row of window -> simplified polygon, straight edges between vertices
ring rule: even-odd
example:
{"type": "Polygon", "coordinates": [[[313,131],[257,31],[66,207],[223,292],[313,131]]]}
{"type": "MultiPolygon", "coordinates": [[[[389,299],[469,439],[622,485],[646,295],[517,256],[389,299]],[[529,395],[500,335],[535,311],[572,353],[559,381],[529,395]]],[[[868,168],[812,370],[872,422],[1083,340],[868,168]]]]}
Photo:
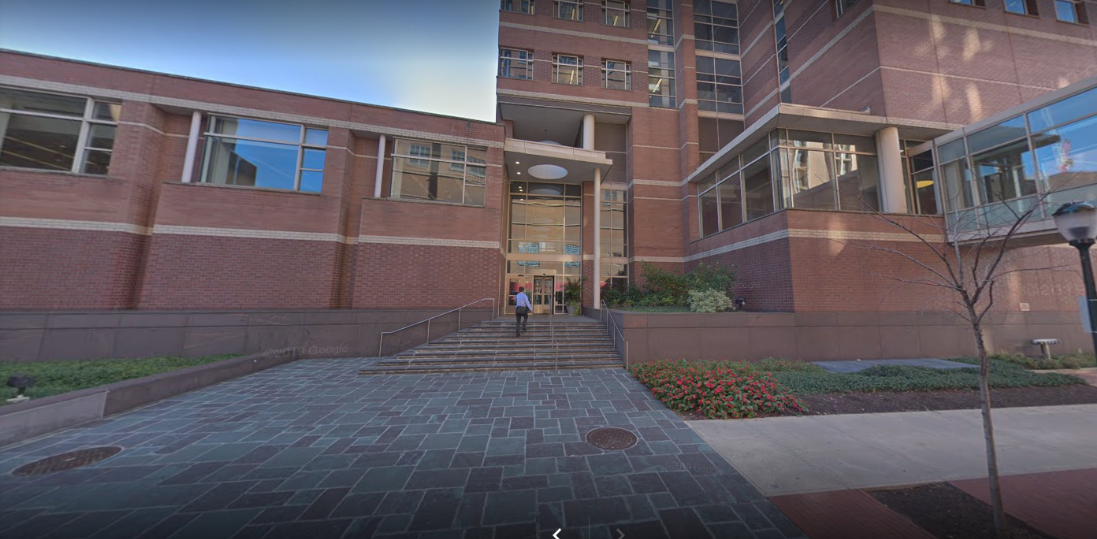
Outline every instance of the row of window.
{"type": "Polygon", "coordinates": [[[875,145],[873,138],[835,134],[781,130],[774,132],[723,166],[711,177],[699,182],[698,197],[701,234],[706,236],[770,214],[785,208],[864,211],[879,209],[878,191],[879,177],[875,145]]]}
{"type": "MultiPolygon", "coordinates": [[[[534,80],[534,51],[508,48],[500,48],[499,77],[527,80],[534,80]]],[[[554,53],[552,57],[552,83],[583,86],[584,60],[582,56],[554,53]]],[[[631,64],[625,61],[604,59],[601,64],[601,83],[603,88],[628,91],[632,89],[632,77],[631,64]]]]}
{"type": "MultiPolygon", "coordinates": [[[[629,3],[625,1],[603,0],[601,4],[602,14],[602,24],[616,27],[629,28],[631,11],[629,3]]],[[[552,0],[552,13],[555,18],[580,22],[584,21],[584,12],[585,2],[581,0],[552,0]]],[[[536,14],[536,5],[534,0],[501,0],[501,10],[531,15],[536,14]]]]}
{"type": "MultiPolygon", "coordinates": [[[[1057,20],[1065,22],[1081,24],[1089,24],[1083,0],[1054,0],[1055,15],[1057,20]]],[[[1034,0],[1004,0],[1004,8],[1006,12],[1022,15],[1039,16],[1038,2],[1034,0]]],[[[985,7],[985,0],[949,0],[951,3],[979,7],[985,7]]]]}

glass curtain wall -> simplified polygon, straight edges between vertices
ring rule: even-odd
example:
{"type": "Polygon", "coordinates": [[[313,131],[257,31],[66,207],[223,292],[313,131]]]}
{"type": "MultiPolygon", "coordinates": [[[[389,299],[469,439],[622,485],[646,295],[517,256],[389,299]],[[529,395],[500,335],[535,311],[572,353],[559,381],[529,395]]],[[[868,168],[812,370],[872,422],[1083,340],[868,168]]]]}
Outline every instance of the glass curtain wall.
{"type": "Polygon", "coordinates": [[[549,288],[540,299],[544,304],[535,305],[535,313],[547,312],[554,307],[559,313],[563,307],[563,285],[568,278],[579,278],[582,270],[582,189],[580,185],[570,185],[530,182],[510,182],[510,213],[507,248],[508,300],[508,312],[514,312],[513,296],[519,286],[549,288]],[[552,279],[534,277],[552,275],[552,279]]]}
{"type": "Polygon", "coordinates": [[[1059,205],[1075,200],[1097,200],[1097,88],[1092,88],[1053,103],[936,146],[938,168],[937,172],[943,183],[944,207],[954,231],[959,232],[1010,225],[1032,208],[1042,196],[1046,195],[1045,203],[1031,219],[1047,219],[1059,205]]]}
{"type": "Polygon", "coordinates": [[[393,152],[392,198],[459,204],[474,206],[484,206],[487,150],[455,144],[401,139],[396,141],[393,152]]]}
{"type": "Polygon", "coordinates": [[[627,208],[626,191],[604,189],[602,193],[601,210],[601,241],[600,286],[623,290],[627,288],[628,282],[627,208]]]}

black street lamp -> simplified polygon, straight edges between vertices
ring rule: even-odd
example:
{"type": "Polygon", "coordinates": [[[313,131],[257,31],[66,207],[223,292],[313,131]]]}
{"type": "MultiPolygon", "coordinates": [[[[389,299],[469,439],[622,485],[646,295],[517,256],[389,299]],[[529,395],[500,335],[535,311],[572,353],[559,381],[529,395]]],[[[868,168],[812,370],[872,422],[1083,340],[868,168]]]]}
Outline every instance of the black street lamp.
{"type": "Polygon", "coordinates": [[[1072,202],[1062,206],[1053,215],[1054,221],[1060,233],[1070,244],[1079,250],[1082,267],[1082,274],[1085,286],[1090,325],[1090,330],[1094,345],[1094,353],[1097,354],[1097,286],[1095,286],[1092,266],[1089,254],[1089,249],[1097,240],[1097,207],[1088,202],[1072,202]]]}

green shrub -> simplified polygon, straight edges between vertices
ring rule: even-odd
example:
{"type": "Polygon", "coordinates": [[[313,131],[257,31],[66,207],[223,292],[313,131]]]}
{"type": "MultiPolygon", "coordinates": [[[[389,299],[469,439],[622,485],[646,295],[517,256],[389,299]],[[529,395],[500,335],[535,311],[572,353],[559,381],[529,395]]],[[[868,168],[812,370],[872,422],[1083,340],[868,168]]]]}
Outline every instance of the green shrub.
{"type": "Polygon", "coordinates": [[[802,403],[783,386],[776,381],[771,373],[747,369],[738,370],[725,366],[728,362],[694,363],[680,361],[662,361],[633,365],[630,371],[642,383],[651,388],[653,395],[673,410],[683,413],[695,413],[710,419],[745,418],[755,417],[759,414],[799,413],[805,410],[802,403]]]}
{"type": "Polygon", "coordinates": [[[1044,358],[1032,358],[1022,354],[1000,352],[989,355],[992,359],[1022,366],[1029,369],[1074,369],[1097,366],[1094,356],[1089,354],[1075,355],[1053,355],[1050,361],[1044,358]]]}
{"type": "Polygon", "coordinates": [[[609,307],[686,307],[690,305],[689,296],[690,291],[712,290],[727,291],[736,278],[733,270],[723,266],[709,266],[702,263],[695,269],[685,274],[681,274],[662,269],[650,263],[641,262],[641,274],[645,282],[643,289],[631,283],[624,291],[616,290],[605,290],[604,297],[609,307]]]}
{"type": "MultiPolygon", "coordinates": [[[[910,366],[888,365],[874,367],[855,373],[834,373],[826,371],[783,371],[775,373],[775,378],[797,395],[843,392],[918,391],[964,389],[979,389],[979,369],[938,369],[910,366]]],[[[1032,373],[1018,365],[1001,361],[991,360],[990,385],[995,388],[1022,387],[1048,387],[1081,384],[1085,381],[1070,375],[1032,373]]],[[[978,366],[978,360],[964,358],[953,360],[978,366]]]]}
{"type": "Polygon", "coordinates": [[[731,309],[732,305],[732,301],[725,292],[708,288],[707,290],[691,290],[688,294],[688,301],[692,312],[709,313],[723,312],[731,309]]]}
{"type": "MultiPolygon", "coordinates": [[[[28,363],[0,363],[0,381],[6,381],[11,375],[22,374],[30,376],[34,381],[34,386],[28,389],[26,393],[30,398],[37,398],[109,384],[121,381],[179,369],[201,365],[236,357],[236,355],[217,355],[211,356],[186,358],[180,357],[161,357],[130,359],[55,361],[28,363]]],[[[6,396],[0,399],[0,405],[6,404],[6,396]]]]}

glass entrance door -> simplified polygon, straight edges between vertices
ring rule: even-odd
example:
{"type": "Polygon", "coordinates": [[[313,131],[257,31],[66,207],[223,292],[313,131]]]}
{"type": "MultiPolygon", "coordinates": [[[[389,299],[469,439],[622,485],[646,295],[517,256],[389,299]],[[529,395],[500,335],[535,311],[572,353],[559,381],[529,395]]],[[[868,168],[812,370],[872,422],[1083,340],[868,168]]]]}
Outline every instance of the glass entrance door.
{"type": "Polygon", "coordinates": [[[533,314],[550,314],[553,312],[554,298],[554,276],[533,276],[533,292],[531,296],[531,302],[533,306],[533,314]]]}

